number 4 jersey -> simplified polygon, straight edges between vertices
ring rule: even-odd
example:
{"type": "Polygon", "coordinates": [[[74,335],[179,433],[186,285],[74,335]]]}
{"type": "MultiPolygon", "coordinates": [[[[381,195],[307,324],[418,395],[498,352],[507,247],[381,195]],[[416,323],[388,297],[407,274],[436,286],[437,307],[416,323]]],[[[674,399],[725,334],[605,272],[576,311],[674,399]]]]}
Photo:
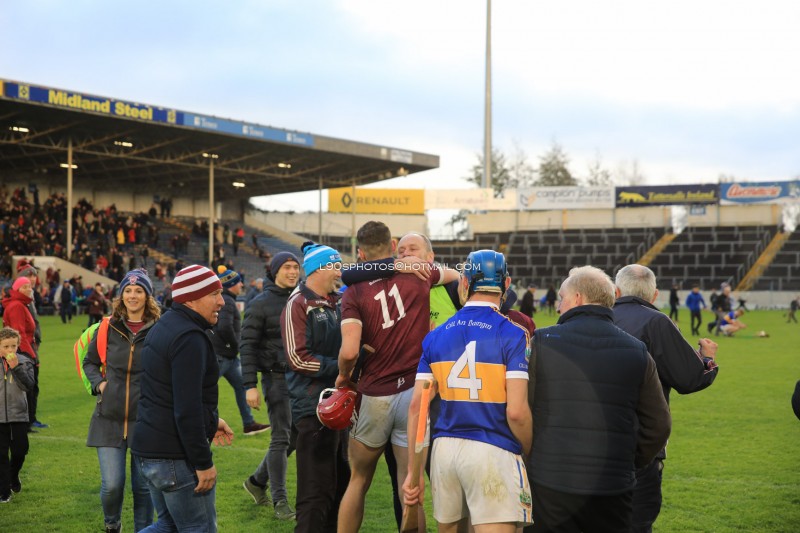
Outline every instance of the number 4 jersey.
{"type": "Polygon", "coordinates": [[[506,379],[528,379],[529,340],[527,331],[500,313],[497,307],[487,302],[472,301],[441,326],[428,334],[423,343],[423,353],[417,371],[416,380],[436,379],[442,401],[440,414],[433,427],[433,437],[454,437],[484,442],[518,454],[522,452],[508,425],[506,415],[506,379]]]}
{"type": "Polygon", "coordinates": [[[420,360],[422,340],[430,329],[430,287],[440,283],[441,270],[434,267],[429,278],[423,281],[411,274],[397,274],[390,278],[356,283],[345,291],[342,300],[342,324],[357,323],[362,326],[361,343],[371,345],[376,351],[366,358],[358,386],[360,392],[370,396],[385,396],[395,394],[413,387],[415,373],[420,360]]]}

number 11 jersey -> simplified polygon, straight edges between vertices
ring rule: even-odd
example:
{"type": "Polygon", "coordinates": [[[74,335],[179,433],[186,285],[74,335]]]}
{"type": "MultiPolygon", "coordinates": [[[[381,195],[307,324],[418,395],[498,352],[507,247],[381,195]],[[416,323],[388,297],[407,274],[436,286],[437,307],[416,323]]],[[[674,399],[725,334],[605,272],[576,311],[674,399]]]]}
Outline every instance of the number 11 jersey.
{"type": "Polygon", "coordinates": [[[430,329],[430,287],[440,283],[441,270],[436,266],[427,280],[422,280],[411,274],[396,274],[390,278],[359,282],[347,288],[342,299],[342,324],[357,323],[362,326],[361,343],[370,345],[376,351],[366,357],[358,386],[359,392],[371,396],[387,396],[402,392],[412,387],[422,351],[422,340],[430,329]]]}

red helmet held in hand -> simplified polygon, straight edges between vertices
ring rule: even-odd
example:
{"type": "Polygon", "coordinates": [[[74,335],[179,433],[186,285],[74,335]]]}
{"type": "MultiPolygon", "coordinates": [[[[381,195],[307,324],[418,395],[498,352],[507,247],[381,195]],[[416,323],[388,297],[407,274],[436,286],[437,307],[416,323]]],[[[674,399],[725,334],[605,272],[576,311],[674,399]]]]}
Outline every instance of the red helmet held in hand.
{"type": "Polygon", "coordinates": [[[317,416],[320,422],[329,429],[336,430],[342,430],[348,428],[351,424],[351,420],[356,405],[357,393],[354,389],[348,387],[330,388],[325,389],[321,392],[317,409],[317,416]]]}

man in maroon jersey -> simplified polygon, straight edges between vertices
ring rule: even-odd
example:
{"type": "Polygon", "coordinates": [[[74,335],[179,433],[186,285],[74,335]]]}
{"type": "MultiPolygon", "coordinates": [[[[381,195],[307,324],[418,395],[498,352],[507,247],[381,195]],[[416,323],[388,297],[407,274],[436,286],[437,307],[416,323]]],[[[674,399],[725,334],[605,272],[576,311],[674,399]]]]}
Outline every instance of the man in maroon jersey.
{"type": "MultiPolygon", "coordinates": [[[[376,465],[386,445],[390,440],[394,450],[400,477],[407,473],[407,416],[417,368],[421,354],[421,342],[429,330],[430,311],[429,296],[430,287],[459,278],[456,271],[433,266],[430,277],[425,280],[409,275],[356,283],[346,290],[342,302],[342,345],[339,356],[339,375],[335,384],[340,387],[348,382],[362,343],[373,347],[376,351],[365,360],[358,385],[362,398],[355,424],[351,430],[349,449],[351,472],[350,482],[340,507],[338,533],[359,531],[363,516],[365,495],[371,483],[376,465]]],[[[357,233],[359,258],[364,261],[392,260],[395,246],[388,228],[384,223],[371,221],[362,226],[357,233]]],[[[425,522],[422,512],[420,525],[425,522]]]]}

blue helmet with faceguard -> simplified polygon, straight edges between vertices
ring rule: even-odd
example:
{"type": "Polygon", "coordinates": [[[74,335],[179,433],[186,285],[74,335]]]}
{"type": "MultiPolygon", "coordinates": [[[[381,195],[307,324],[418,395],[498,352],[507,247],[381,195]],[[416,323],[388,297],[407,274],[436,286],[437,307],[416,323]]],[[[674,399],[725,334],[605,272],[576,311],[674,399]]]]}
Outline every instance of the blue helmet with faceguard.
{"type": "Polygon", "coordinates": [[[467,258],[464,264],[463,274],[468,282],[470,292],[480,291],[485,292],[496,292],[501,294],[505,294],[505,287],[508,274],[505,258],[503,254],[492,250],[478,250],[470,253],[467,258]]]}

